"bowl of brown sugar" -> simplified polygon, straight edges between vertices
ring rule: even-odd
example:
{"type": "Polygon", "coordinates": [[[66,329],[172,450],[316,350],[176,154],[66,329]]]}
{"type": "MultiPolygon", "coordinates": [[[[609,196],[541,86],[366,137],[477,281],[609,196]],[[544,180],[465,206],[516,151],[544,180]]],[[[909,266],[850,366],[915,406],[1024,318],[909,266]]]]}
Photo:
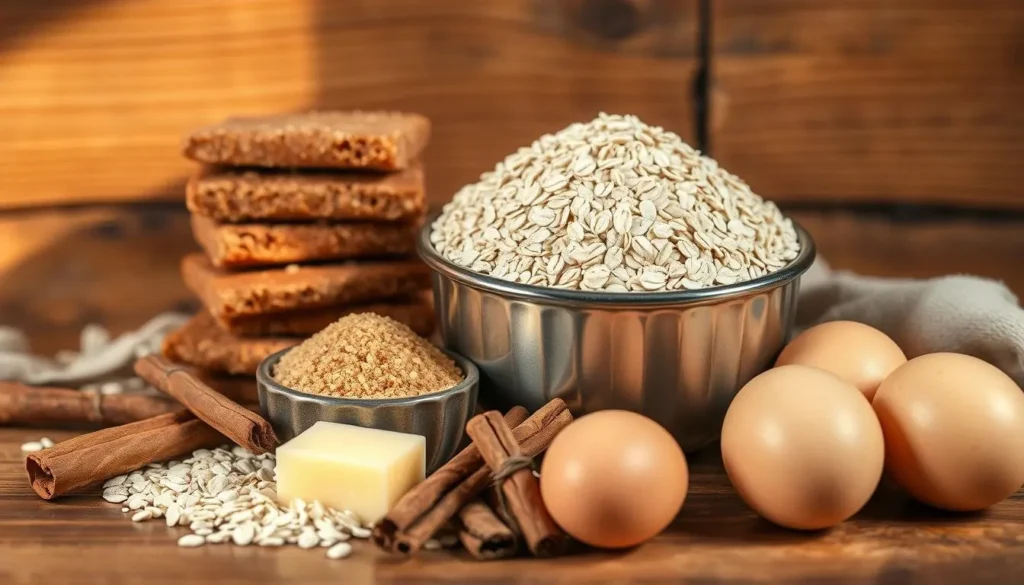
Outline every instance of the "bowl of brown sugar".
{"type": "Polygon", "coordinates": [[[345,316],[298,345],[275,353],[262,362],[257,373],[260,405],[281,441],[286,441],[307,429],[319,420],[422,435],[426,440],[426,460],[428,472],[440,466],[454,454],[461,440],[464,425],[475,409],[479,380],[478,368],[466,358],[438,348],[396,320],[370,313],[345,316]]]}

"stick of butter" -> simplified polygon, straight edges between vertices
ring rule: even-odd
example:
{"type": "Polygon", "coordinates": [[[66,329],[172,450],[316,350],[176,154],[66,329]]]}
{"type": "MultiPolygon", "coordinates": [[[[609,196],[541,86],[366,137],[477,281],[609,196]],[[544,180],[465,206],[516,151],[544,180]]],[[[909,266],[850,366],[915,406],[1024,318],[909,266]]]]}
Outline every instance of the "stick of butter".
{"type": "Polygon", "coordinates": [[[316,500],[335,509],[354,511],[365,522],[372,523],[383,517],[400,497],[425,478],[425,440],[423,436],[320,421],[277,449],[276,479],[278,499],[285,504],[298,497],[306,501],[316,500]]]}

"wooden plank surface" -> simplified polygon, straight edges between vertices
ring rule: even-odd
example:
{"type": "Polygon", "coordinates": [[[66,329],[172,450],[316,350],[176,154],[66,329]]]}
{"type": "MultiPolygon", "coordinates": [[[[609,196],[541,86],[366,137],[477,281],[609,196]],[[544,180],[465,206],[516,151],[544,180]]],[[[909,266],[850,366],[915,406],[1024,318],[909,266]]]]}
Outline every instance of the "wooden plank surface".
{"type": "Polygon", "coordinates": [[[723,166],[747,180],[758,193],[778,200],[941,203],[997,208],[1024,208],[1024,108],[1024,71],[1021,67],[1021,34],[1024,29],[1024,3],[1014,0],[908,0],[899,2],[873,0],[712,0],[710,123],[710,147],[723,166]]]}
{"type": "Polygon", "coordinates": [[[0,207],[20,207],[58,203],[180,198],[182,181],[194,168],[178,154],[181,136],[192,128],[227,116],[319,108],[379,108],[417,110],[431,117],[437,130],[426,158],[430,196],[445,202],[457,187],[471,181],[505,155],[541,135],[605,111],[634,114],[690,137],[693,120],[692,78],[697,67],[698,0],[537,1],[387,0],[234,0],[215,2],[168,0],[89,0],[81,2],[2,2],[0,10],[0,174],[0,207]]]}
{"type": "Polygon", "coordinates": [[[211,545],[196,549],[178,549],[174,543],[184,529],[169,529],[161,522],[134,524],[120,512],[120,506],[104,503],[95,491],[49,503],[35,497],[25,479],[19,444],[47,435],[59,441],[70,434],[43,430],[0,429],[0,582],[18,585],[41,583],[144,583],[155,585],[207,582],[246,585],[257,583],[487,583],[496,585],[519,583],[785,583],[875,584],[910,583],[1011,583],[1024,572],[1024,492],[980,515],[952,515],[927,510],[886,485],[858,516],[833,530],[808,535],[782,530],[756,517],[734,494],[714,451],[691,460],[691,487],[681,515],[665,534],[642,547],[619,553],[588,553],[547,561],[524,559],[496,562],[476,562],[460,552],[429,552],[408,561],[385,556],[361,542],[351,557],[342,561],[328,561],[321,550],[304,551],[292,546],[279,549],[211,545]]]}

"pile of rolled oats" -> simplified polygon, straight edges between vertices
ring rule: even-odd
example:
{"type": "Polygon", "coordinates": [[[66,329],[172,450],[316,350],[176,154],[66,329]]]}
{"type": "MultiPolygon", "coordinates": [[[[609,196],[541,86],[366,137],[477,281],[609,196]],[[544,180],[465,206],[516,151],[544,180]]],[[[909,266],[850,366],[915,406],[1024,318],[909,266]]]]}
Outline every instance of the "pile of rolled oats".
{"type": "Polygon", "coordinates": [[[138,471],[110,479],[103,486],[103,498],[108,502],[123,505],[122,509],[135,523],[162,518],[168,527],[181,526],[189,528],[191,532],[179,538],[178,546],[190,547],[231,542],[237,545],[280,546],[293,543],[302,548],[325,547],[328,558],[339,559],[351,554],[350,538],[369,538],[370,531],[353,512],[330,509],[317,502],[307,502],[297,499],[285,507],[276,503],[275,458],[272,454],[254,455],[238,446],[231,448],[199,449],[186,460],[150,465],[138,471]]]}
{"type": "Polygon", "coordinates": [[[438,253],[458,266],[510,281],[546,287],[614,292],[695,289],[747,281],[780,269],[797,256],[799,247],[796,231],[775,205],[754,194],[746,184],[685,143],[678,135],[628,116],[602,114],[592,122],[574,124],[553,135],[546,135],[507,157],[476,183],[461,188],[433,225],[431,240],[438,253]]]}

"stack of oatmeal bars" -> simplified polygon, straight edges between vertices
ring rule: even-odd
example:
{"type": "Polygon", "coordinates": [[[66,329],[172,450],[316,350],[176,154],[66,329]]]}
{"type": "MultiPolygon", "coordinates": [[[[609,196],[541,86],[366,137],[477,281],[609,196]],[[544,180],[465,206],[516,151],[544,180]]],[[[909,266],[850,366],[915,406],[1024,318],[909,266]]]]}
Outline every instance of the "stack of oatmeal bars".
{"type": "Polygon", "coordinates": [[[169,358],[213,374],[253,375],[262,359],[276,351],[293,345],[348,313],[368,311],[391,317],[428,336],[434,327],[428,270],[415,256],[415,241],[426,211],[423,171],[419,156],[429,140],[430,122],[418,114],[390,112],[316,112],[257,118],[235,118],[193,132],[185,138],[184,155],[204,166],[186,187],[194,235],[204,252],[186,256],[181,263],[184,282],[200,299],[205,309],[164,341],[163,353],[169,358]]]}

